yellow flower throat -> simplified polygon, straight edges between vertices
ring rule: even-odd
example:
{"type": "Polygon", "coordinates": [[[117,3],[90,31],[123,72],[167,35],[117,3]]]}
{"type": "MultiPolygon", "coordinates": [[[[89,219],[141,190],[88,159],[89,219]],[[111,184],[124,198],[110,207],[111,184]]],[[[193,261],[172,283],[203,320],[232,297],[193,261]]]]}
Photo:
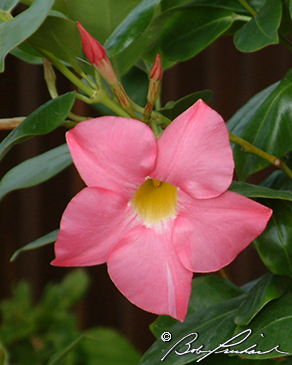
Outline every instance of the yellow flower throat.
{"type": "Polygon", "coordinates": [[[159,223],[163,220],[176,217],[177,203],[177,188],[174,186],[168,183],[153,179],[148,179],[141,185],[134,195],[133,199],[131,201],[134,210],[143,220],[146,226],[149,226],[154,223],[159,223]]]}

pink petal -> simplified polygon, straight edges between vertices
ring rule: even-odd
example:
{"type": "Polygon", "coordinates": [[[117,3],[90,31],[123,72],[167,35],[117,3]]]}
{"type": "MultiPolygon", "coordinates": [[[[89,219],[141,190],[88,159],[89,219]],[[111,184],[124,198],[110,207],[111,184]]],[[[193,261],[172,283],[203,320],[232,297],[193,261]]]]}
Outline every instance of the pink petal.
{"type": "Polygon", "coordinates": [[[111,250],[130,229],[132,216],[131,210],[126,201],[122,196],[113,192],[97,188],[85,188],[71,200],[64,213],[61,222],[61,228],[55,246],[55,251],[56,257],[52,264],[58,266],[88,266],[102,264],[106,261],[111,250]]]}
{"type": "Polygon", "coordinates": [[[178,187],[182,188],[192,196],[196,198],[209,198],[217,196],[227,190],[232,180],[234,165],[233,158],[228,136],[228,131],[222,118],[219,114],[206,105],[201,99],[172,122],[161,135],[157,142],[158,146],[156,169],[149,175],[156,179],[168,182],[178,187]]]}
{"type": "Polygon", "coordinates": [[[75,164],[82,178],[88,186],[94,186],[122,193],[130,199],[134,192],[144,181],[154,167],[156,156],[156,143],[154,135],[150,128],[143,123],[132,119],[117,117],[102,117],[83,122],[67,133],[67,142],[75,164]]]}
{"type": "Polygon", "coordinates": [[[217,271],[228,264],[247,246],[259,235],[263,232],[272,213],[270,209],[252,200],[235,193],[228,191],[220,196],[212,199],[204,200],[197,200],[192,198],[187,194],[179,190],[179,200],[181,208],[178,212],[178,217],[175,224],[174,233],[174,243],[181,261],[186,268],[195,272],[204,272],[217,271]]]}
{"type": "MultiPolygon", "coordinates": [[[[132,231],[114,248],[108,260],[108,268],[111,278],[120,291],[134,304],[147,311],[157,314],[164,314],[169,315],[182,321],[185,317],[187,310],[191,289],[192,273],[184,268],[177,256],[171,240],[172,234],[170,227],[166,227],[161,232],[157,232],[153,229],[142,227],[132,231]]],[[[169,222],[171,226],[174,224],[169,222]]]]}

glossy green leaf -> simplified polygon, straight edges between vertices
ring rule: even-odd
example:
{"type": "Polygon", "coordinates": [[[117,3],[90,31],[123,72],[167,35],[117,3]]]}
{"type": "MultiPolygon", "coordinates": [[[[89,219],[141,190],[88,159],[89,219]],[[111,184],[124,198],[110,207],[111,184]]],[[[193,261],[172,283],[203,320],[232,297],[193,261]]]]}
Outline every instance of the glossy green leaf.
{"type": "Polygon", "coordinates": [[[21,253],[25,251],[32,250],[46,245],[52,243],[56,241],[59,231],[59,229],[57,229],[44,236],[41,237],[36,240],[17,250],[12,256],[10,260],[10,261],[14,261],[19,255],[21,253]]]}
{"type": "Polygon", "coordinates": [[[150,23],[154,15],[156,8],[160,2],[160,0],[143,0],[118,26],[107,40],[104,45],[107,50],[107,54],[111,57],[119,53],[124,49],[128,47],[134,40],[140,37],[150,23]]]}
{"type": "Polygon", "coordinates": [[[261,277],[261,278],[245,295],[242,302],[239,307],[237,314],[235,318],[235,323],[238,325],[244,326],[249,324],[251,320],[255,317],[264,306],[271,301],[280,297],[284,292],[286,288],[286,281],[283,277],[277,276],[271,273],[268,273],[261,277]]]}
{"type": "Polygon", "coordinates": [[[81,42],[79,33],[76,24],[72,21],[59,16],[49,16],[35,33],[28,39],[28,43],[33,46],[37,48],[43,49],[51,53],[60,59],[75,66],[77,61],[76,62],[76,58],[80,55],[81,51],[81,42]]]}
{"type": "Polygon", "coordinates": [[[0,5],[0,9],[5,11],[10,12],[19,2],[19,0],[1,0],[0,5]]]}
{"type": "Polygon", "coordinates": [[[268,268],[272,272],[279,275],[288,275],[292,277],[292,224],[291,226],[292,218],[292,203],[287,201],[281,201],[265,200],[264,204],[268,206],[273,210],[273,214],[265,230],[254,242],[254,244],[263,262],[268,268]]]}
{"type": "Polygon", "coordinates": [[[194,56],[208,46],[212,42],[221,35],[232,25],[235,14],[230,11],[222,9],[209,7],[191,6],[185,6],[176,10],[171,18],[166,22],[161,35],[161,47],[163,52],[170,60],[177,61],[184,61],[194,56]]]}
{"type": "Polygon", "coordinates": [[[7,22],[0,23],[0,37],[1,41],[0,46],[0,72],[4,71],[4,60],[7,54],[14,48],[26,39],[33,33],[35,32],[45,19],[54,3],[54,0],[36,0],[29,8],[21,13],[13,19],[7,22]]]}
{"type": "Polygon", "coordinates": [[[159,15],[154,18],[147,30],[147,39],[145,43],[146,44],[146,48],[142,55],[143,59],[147,60],[150,64],[154,64],[157,54],[159,54],[161,59],[162,67],[164,70],[172,66],[175,62],[168,59],[162,50],[160,41],[163,28],[166,23],[176,12],[172,9],[168,10],[170,11],[166,11],[159,15]]]}
{"type": "MultiPolygon", "coordinates": [[[[260,183],[260,185],[271,188],[277,190],[285,190],[292,191],[292,181],[283,170],[275,170],[270,176],[260,183]]],[[[287,158],[284,161],[291,170],[292,166],[292,153],[289,153],[287,158]]]]}
{"type": "Polygon", "coordinates": [[[73,162],[68,148],[66,144],[65,144],[25,161],[11,169],[11,170],[7,172],[0,182],[0,200],[8,193],[14,190],[33,186],[48,180],[66,168],[73,162]]]}
{"type": "Polygon", "coordinates": [[[84,1],[76,0],[68,0],[66,1],[71,18],[76,21],[78,20],[93,37],[103,44],[116,28],[133,9],[140,4],[141,0],[125,0],[121,1],[111,0],[88,0],[84,1]]]}
{"type": "Polygon", "coordinates": [[[198,99],[203,99],[207,104],[211,99],[214,93],[210,90],[203,90],[205,91],[201,91],[190,94],[184,97],[177,101],[173,102],[169,102],[165,107],[160,109],[159,112],[171,120],[175,119],[175,118],[195,103],[198,99]]]}
{"type": "Polygon", "coordinates": [[[244,52],[253,52],[262,48],[268,45],[273,44],[279,43],[278,33],[277,31],[279,27],[281,21],[282,11],[282,5],[281,0],[272,0],[274,1],[267,0],[262,7],[258,13],[254,17],[235,33],[234,39],[234,43],[238,50],[244,52]]]}
{"type": "MultiPolygon", "coordinates": [[[[189,303],[188,311],[188,315],[197,312],[206,308],[213,305],[220,303],[226,300],[234,298],[244,293],[244,291],[225,278],[218,276],[207,275],[209,276],[204,276],[193,279],[192,286],[192,291],[189,303]]],[[[162,333],[169,330],[169,328],[179,322],[171,317],[167,316],[159,316],[157,320],[150,326],[152,332],[156,338],[160,338],[162,333]]]]}
{"type": "Polygon", "coordinates": [[[195,338],[194,332],[198,334],[198,339],[192,343],[192,348],[196,349],[200,347],[204,350],[211,350],[215,348],[221,343],[223,343],[232,337],[236,326],[234,322],[234,317],[243,296],[240,296],[214,305],[192,314],[188,316],[182,324],[180,321],[166,331],[171,333],[171,340],[166,342],[159,338],[150,348],[145,354],[138,365],[151,365],[160,363],[165,360],[165,363],[174,365],[185,364],[198,359],[203,356],[202,353],[195,352],[182,355],[188,348],[186,343],[195,338]],[[177,355],[174,350],[171,350],[175,344],[180,341],[175,348],[181,355],[177,355]]]}
{"type": "Polygon", "coordinates": [[[95,328],[85,332],[85,337],[80,344],[84,354],[85,352],[89,360],[87,364],[90,365],[107,365],[111,364],[124,365],[137,365],[141,357],[137,350],[123,337],[119,333],[112,329],[106,328],[95,328]]]}
{"type": "MultiPolygon", "coordinates": [[[[240,137],[241,137],[262,150],[270,154],[280,158],[292,150],[292,126],[291,121],[292,105],[290,102],[290,98],[292,91],[292,71],[290,70],[281,82],[264,100],[260,100],[261,104],[253,109],[254,115],[249,112],[237,120],[237,124],[235,128],[233,122],[233,129],[241,130],[240,137]]],[[[241,148],[238,144],[233,148],[237,174],[240,180],[244,180],[250,175],[270,165],[266,160],[251,154],[242,152],[241,148]]],[[[230,129],[230,122],[228,126],[230,129]]]]}
{"type": "Polygon", "coordinates": [[[28,45],[29,44],[23,43],[17,47],[13,49],[10,53],[16,57],[28,63],[33,64],[37,64],[41,65],[43,64],[43,60],[41,54],[35,51],[36,54],[38,54],[38,56],[33,55],[29,50],[33,48],[28,45]]]}
{"type": "Polygon", "coordinates": [[[0,143],[0,158],[1,160],[11,147],[28,139],[34,136],[46,134],[58,127],[65,119],[72,108],[75,97],[75,92],[69,92],[49,101],[44,104],[32,113],[0,143]]]}
{"type": "Polygon", "coordinates": [[[134,102],[142,107],[146,106],[149,82],[149,78],[145,72],[135,66],[133,66],[121,79],[123,86],[126,92],[129,96],[134,102]],[[137,89],[137,84],[139,86],[137,89]]]}
{"type": "Polygon", "coordinates": [[[120,77],[126,73],[138,60],[141,56],[144,51],[145,51],[147,43],[146,42],[148,35],[146,30],[140,37],[136,39],[125,49],[110,59],[117,75],[120,77]]]}
{"type": "Polygon", "coordinates": [[[291,191],[279,190],[274,189],[265,187],[263,186],[246,183],[245,182],[233,181],[230,187],[229,186],[229,190],[240,194],[250,198],[265,198],[285,200],[292,201],[292,193],[291,191]]]}
{"type": "Polygon", "coordinates": [[[292,1],[290,0],[289,3],[289,8],[291,19],[292,17],[292,1]]]}
{"type": "Polygon", "coordinates": [[[192,0],[194,1],[186,0],[162,0],[161,4],[164,11],[173,7],[180,5],[191,3],[194,5],[203,5],[207,6],[216,7],[241,13],[248,13],[246,9],[242,6],[238,0],[192,0]]]}
{"type": "Polygon", "coordinates": [[[237,334],[245,330],[251,330],[251,333],[247,339],[241,344],[233,348],[240,351],[241,351],[250,347],[256,344],[255,351],[267,351],[267,354],[247,354],[243,353],[239,355],[251,359],[260,359],[277,358],[291,355],[292,351],[292,344],[291,340],[292,334],[292,293],[287,293],[287,294],[278,299],[271,302],[261,311],[247,327],[240,326],[236,330],[236,334],[237,334]],[[278,351],[275,350],[270,352],[268,352],[278,346],[278,351]],[[285,352],[287,354],[279,352],[280,351],[285,352]]]}
{"type": "MultiPolygon", "coordinates": [[[[247,359],[243,359],[237,356],[230,356],[227,354],[213,354],[202,360],[203,365],[291,365],[291,363],[290,362],[282,361],[278,364],[273,360],[259,360],[247,359]]],[[[191,363],[191,365],[196,365],[197,363],[196,361],[195,363],[191,363]]]]}
{"type": "Polygon", "coordinates": [[[66,0],[55,0],[55,2],[53,8],[53,9],[58,11],[62,13],[67,17],[68,17],[69,19],[70,15],[66,0]]]}

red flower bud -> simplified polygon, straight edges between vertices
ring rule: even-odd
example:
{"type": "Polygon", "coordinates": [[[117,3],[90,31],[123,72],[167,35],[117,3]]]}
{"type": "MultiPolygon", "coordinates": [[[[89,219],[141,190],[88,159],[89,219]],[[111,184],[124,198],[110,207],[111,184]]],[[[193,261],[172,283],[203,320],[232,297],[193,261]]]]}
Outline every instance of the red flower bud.
{"type": "Polygon", "coordinates": [[[111,86],[116,85],[118,81],[117,77],[114,71],[105,49],[98,41],[91,36],[79,22],[76,22],[81,37],[82,47],[85,55],[103,79],[111,86]]]}
{"type": "Polygon", "coordinates": [[[163,75],[160,57],[159,53],[156,57],[156,58],[155,62],[151,70],[149,86],[147,99],[153,104],[155,103],[155,102],[158,98],[162,80],[162,73],[163,75]]]}
{"type": "Polygon", "coordinates": [[[162,73],[163,75],[162,67],[160,59],[160,55],[158,54],[157,54],[155,62],[151,70],[150,77],[153,81],[157,81],[162,80],[162,73]]]}

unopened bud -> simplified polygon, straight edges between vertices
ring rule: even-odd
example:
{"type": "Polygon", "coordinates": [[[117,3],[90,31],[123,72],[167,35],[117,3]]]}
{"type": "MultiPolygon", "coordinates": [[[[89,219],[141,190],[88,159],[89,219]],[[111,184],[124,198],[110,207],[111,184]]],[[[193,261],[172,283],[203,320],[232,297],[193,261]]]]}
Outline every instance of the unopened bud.
{"type": "Polygon", "coordinates": [[[47,86],[49,92],[51,97],[54,98],[58,97],[58,94],[56,86],[56,76],[54,70],[50,61],[46,59],[43,59],[44,75],[44,76],[47,86]]]}
{"type": "Polygon", "coordinates": [[[149,101],[148,101],[145,107],[143,115],[143,119],[146,123],[147,122],[150,120],[153,108],[152,103],[149,101]]]}
{"type": "Polygon", "coordinates": [[[126,110],[132,109],[131,108],[131,104],[130,100],[123,87],[119,82],[114,89],[114,91],[122,107],[126,110]]]}
{"type": "Polygon", "coordinates": [[[96,39],[91,36],[79,22],[76,22],[81,37],[82,47],[85,55],[103,79],[111,86],[117,85],[118,81],[117,77],[114,71],[105,49],[96,39]]]}
{"type": "Polygon", "coordinates": [[[159,96],[160,86],[161,88],[162,77],[163,73],[159,53],[156,57],[156,58],[155,62],[151,70],[150,77],[148,93],[147,99],[153,104],[155,103],[159,96]]]}

